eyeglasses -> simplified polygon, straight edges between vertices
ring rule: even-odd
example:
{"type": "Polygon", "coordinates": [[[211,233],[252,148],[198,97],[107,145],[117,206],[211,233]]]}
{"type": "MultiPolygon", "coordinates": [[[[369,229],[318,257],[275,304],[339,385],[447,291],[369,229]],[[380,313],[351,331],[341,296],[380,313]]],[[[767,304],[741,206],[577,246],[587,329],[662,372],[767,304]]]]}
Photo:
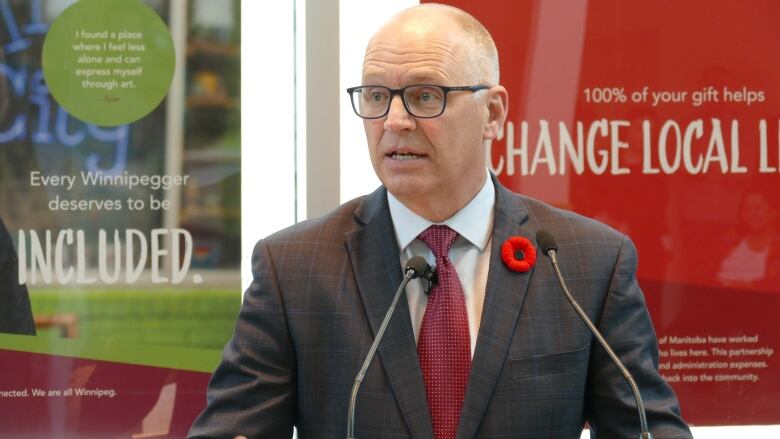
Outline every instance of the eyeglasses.
{"type": "Polygon", "coordinates": [[[413,116],[417,118],[435,118],[442,114],[446,106],[447,94],[452,91],[466,91],[475,92],[490,88],[485,85],[448,87],[436,85],[422,84],[418,85],[412,85],[399,89],[391,89],[387,87],[370,85],[348,88],[347,91],[350,96],[353,109],[358,116],[365,119],[375,119],[384,117],[388,114],[392,100],[395,95],[400,95],[405,109],[413,116]]]}

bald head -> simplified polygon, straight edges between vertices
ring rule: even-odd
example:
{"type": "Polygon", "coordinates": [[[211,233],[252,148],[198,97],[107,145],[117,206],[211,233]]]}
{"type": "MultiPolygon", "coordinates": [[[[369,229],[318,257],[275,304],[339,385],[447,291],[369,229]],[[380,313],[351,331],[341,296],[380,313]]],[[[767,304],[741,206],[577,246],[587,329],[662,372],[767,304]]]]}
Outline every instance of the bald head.
{"type": "Polygon", "coordinates": [[[373,43],[378,37],[385,36],[389,33],[402,33],[413,34],[423,39],[428,35],[447,31],[456,33],[458,38],[463,43],[458,49],[463,52],[457,55],[469,68],[472,82],[493,86],[499,84],[499,65],[498,54],[494,41],[485,27],[471,15],[460,9],[447,5],[429,3],[411,7],[395,15],[376,32],[369,42],[367,51],[371,49],[373,43]]]}

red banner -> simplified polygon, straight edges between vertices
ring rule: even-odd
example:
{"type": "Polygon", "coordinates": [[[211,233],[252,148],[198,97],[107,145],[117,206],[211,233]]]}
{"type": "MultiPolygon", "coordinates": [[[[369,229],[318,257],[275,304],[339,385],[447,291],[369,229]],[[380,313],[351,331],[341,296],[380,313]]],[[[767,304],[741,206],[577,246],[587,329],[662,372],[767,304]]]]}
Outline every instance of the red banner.
{"type": "Polygon", "coordinates": [[[658,331],[662,373],[678,394],[686,420],[696,425],[780,424],[780,367],[773,356],[780,337],[773,320],[780,310],[780,231],[778,227],[780,168],[780,45],[780,4],[771,0],[742,2],[685,1],[621,2],[615,0],[567,1],[458,1],[447,2],[470,12],[490,30],[498,46],[501,63],[501,82],[510,92],[509,116],[501,137],[490,145],[490,166],[504,184],[520,192],[601,220],[629,235],[637,245],[640,258],[638,274],[658,331]]]}
{"type": "Polygon", "coordinates": [[[0,350],[0,363],[13,364],[18,373],[0,375],[0,384],[3,414],[0,418],[0,430],[15,437],[73,437],[83,438],[134,437],[184,437],[194,419],[205,406],[204,390],[208,384],[209,374],[171,369],[12,351],[0,350]]]}

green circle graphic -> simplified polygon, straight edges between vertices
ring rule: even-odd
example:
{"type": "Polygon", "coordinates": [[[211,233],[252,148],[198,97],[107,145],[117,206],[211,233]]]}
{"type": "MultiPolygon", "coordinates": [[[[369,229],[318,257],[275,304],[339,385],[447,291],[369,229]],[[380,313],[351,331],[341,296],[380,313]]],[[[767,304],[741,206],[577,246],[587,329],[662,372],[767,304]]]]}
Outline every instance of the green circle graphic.
{"type": "Polygon", "coordinates": [[[135,121],[148,114],[160,103],[167,93],[174,73],[175,57],[173,42],[168,28],[157,13],[139,0],[80,0],[66,9],[52,24],[44,42],[42,54],[43,74],[52,96],[71,115],[86,122],[103,126],[117,126],[135,121]]]}

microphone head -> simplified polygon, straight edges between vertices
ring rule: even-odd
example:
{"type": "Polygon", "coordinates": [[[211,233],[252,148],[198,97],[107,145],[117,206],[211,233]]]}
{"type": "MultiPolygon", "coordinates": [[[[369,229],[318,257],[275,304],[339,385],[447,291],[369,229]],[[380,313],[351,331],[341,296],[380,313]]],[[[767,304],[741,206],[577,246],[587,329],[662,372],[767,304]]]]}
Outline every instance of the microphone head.
{"type": "Polygon", "coordinates": [[[537,232],[536,236],[536,240],[539,247],[545,256],[549,256],[549,251],[552,250],[556,252],[558,251],[558,247],[556,242],[552,235],[545,229],[542,229],[537,232]]]}
{"type": "Polygon", "coordinates": [[[406,273],[410,270],[412,270],[414,274],[411,279],[417,278],[423,276],[432,271],[430,266],[422,256],[414,256],[410,258],[406,264],[404,272],[406,273]]]}

